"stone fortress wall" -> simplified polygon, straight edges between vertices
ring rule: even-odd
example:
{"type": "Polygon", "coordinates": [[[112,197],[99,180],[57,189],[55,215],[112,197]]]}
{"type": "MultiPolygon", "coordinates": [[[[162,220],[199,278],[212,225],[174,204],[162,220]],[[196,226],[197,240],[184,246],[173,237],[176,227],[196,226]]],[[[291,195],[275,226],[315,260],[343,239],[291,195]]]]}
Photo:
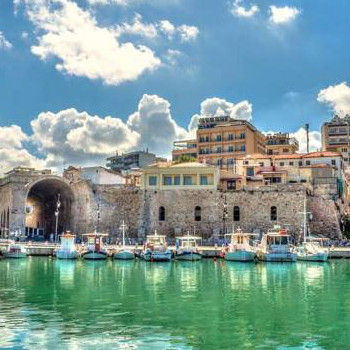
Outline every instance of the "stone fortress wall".
{"type": "MultiPolygon", "coordinates": [[[[100,203],[100,222],[98,230],[115,236],[119,234],[119,227],[123,219],[129,228],[129,235],[133,237],[141,237],[156,230],[161,233],[171,237],[191,231],[206,238],[212,237],[216,233],[223,232],[223,209],[226,202],[227,208],[227,231],[231,230],[233,224],[248,232],[258,229],[265,232],[275,224],[287,224],[293,233],[299,233],[302,222],[302,215],[305,187],[299,184],[268,186],[260,188],[244,189],[240,191],[225,192],[218,190],[164,190],[160,191],[142,190],[138,187],[105,185],[94,185],[86,180],[70,182],[62,178],[62,185],[55,184],[51,191],[59,191],[68,186],[69,190],[64,193],[72,193],[71,203],[71,216],[69,220],[69,227],[63,226],[77,234],[91,232],[96,228],[98,203],[100,203]],[[233,207],[238,205],[240,212],[239,221],[233,222],[233,207]],[[277,221],[271,221],[270,212],[272,206],[277,207],[277,221]],[[159,207],[165,207],[165,221],[159,221],[159,207]],[[200,207],[200,221],[195,220],[195,207],[200,207]]],[[[9,230],[24,229],[25,217],[23,210],[26,203],[26,196],[30,187],[33,182],[47,181],[46,191],[50,191],[50,182],[53,176],[43,175],[14,177],[10,180],[0,182],[0,213],[9,210],[9,230]]],[[[331,237],[339,237],[341,233],[339,225],[339,208],[331,198],[309,194],[308,199],[308,210],[313,213],[313,219],[310,224],[313,233],[320,234],[331,237]]],[[[46,197],[43,193],[44,202],[46,197]]]]}

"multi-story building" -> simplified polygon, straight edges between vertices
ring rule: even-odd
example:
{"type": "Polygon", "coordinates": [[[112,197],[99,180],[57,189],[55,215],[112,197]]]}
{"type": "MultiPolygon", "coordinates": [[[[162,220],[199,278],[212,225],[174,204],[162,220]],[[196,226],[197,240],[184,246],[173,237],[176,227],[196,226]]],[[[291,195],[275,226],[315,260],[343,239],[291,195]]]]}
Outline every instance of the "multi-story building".
{"type": "Polygon", "coordinates": [[[199,118],[196,141],[187,141],[181,145],[181,151],[175,150],[172,155],[176,157],[180,154],[194,154],[196,149],[197,154],[197,160],[201,163],[205,163],[218,166],[225,169],[232,168],[235,163],[235,159],[243,155],[257,153],[265,153],[265,136],[255,128],[252,124],[245,120],[239,120],[233,119],[228,116],[217,117],[199,118]]]}
{"type": "Polygon", "coordinates": [[[197,157],[197,140],[195,139],[191,140],[175,141],[173,144],[172,159],[173,161],[177,161],[183,157],[190,157],[196,159],[197,157]]]}
{"type": "Polygon", "coordinates": [[[265,138],[265,142],[266,152],[269,155],[288,154],[292,154],[296,153],[299,149],[299,144],[296,138],[290,136],[289,133],[278,133],[274,134],[267,134],[265,138]]]}
{"type": "Polygon", "coordinates": [[[119,155],[117,151],[115,156],[107,158],[108,164],[107,162],[107,167],[115,171],[119,171],[119,172],[132,169],[139,169],[154,163],[158,161],[167,161],[163,158],[159,158],[154,154],[147,151],[137,151],[123,154],[119,155]]]}
{"type": "Polygon", "coordinates": [[[350,166],[350,115],[346,115],[342,117],[335,115],[331,121],[323,123],[321,131],[322,133],[322,151],[329,151],[338,152],[342,154],[344,163],[346,166],[350,166]]]}

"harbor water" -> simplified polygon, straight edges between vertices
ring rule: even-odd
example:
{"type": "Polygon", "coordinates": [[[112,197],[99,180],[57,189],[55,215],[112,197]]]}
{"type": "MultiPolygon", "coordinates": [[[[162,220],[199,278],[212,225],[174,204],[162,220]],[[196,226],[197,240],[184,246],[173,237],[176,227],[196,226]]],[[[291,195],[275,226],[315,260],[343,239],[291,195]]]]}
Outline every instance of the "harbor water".
{"type": "Polygon", "coordinates": [[[291,263],[281,264],[228,262],[223,260],[206,260],[199,262],[150,263],[142,261],[64,261],[30,256],[27,260],[0,260],[0,349],[265,349],[349,349],[350,339],[350,261],[332,261],[328,263],[291,263]]]}

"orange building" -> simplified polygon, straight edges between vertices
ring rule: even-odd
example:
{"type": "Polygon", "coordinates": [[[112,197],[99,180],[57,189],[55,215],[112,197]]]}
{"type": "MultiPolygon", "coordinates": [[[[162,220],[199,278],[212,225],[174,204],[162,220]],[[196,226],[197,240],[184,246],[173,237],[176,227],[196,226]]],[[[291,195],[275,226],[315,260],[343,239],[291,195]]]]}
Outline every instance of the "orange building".
{"type": "Polygon", "coordinates": [[[275,155],[292,154],[296,153],[299,149],[299,144],[296,138],[292,137],[290,137],[289,133],[278,133],[274,134],[268,134],[265,139],[266,153],[269,155],[275,155]]]}

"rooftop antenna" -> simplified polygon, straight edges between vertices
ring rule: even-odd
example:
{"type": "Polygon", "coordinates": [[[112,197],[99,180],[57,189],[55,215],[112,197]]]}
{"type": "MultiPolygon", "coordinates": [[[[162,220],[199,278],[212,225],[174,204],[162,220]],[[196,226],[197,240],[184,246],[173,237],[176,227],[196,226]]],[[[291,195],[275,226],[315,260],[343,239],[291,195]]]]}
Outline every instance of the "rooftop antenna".
{"type": "Polygon", "coordinates": [[[307,153],[309,153],[309,123],[306,123],[305,126],[306,131],[307,143],[307,153]]]}

